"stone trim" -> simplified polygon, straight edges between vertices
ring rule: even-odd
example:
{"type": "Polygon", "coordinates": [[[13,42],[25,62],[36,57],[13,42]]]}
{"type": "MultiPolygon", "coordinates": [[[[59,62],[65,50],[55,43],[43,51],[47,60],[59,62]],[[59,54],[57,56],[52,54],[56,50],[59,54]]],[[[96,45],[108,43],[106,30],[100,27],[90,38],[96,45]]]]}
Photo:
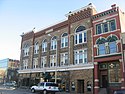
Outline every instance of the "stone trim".
{"type": "Polygon", "coordinates": [[[95,79],[94,82],[99,82],[99,79],[95,79]]]}

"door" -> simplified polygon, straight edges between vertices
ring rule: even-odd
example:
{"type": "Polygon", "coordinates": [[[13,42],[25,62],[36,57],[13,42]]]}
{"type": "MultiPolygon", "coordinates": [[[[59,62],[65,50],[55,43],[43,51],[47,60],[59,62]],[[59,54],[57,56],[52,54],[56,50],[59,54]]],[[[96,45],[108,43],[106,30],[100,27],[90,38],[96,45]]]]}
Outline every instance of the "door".
{"type": "Polygon", "coordinates": [[[107,75],[102,75],[102,88],[107,88],[108,86],[108,80],[107,77],[108,79],[107,75]]]}
{"type": "Polygon", "coordinates": [[[77,93],[84,93],[84,80],[77,80],[77,93]]]}

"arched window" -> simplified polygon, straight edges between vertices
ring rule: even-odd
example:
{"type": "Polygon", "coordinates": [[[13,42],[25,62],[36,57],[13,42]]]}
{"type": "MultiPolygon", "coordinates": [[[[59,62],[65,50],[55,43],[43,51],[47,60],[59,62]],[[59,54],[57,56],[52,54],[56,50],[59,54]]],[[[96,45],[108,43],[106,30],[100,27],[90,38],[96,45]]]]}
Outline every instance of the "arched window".
{"type": "Polygon", "coordinates": [[[96,42],[96,43],[98,46],[98,55],[102,55],[106,54],[105,42],[106,42],[105,38],[99,38],[96,42]]]}
{"type": "Polygon", "coordinates": [[[74,39],[75,43],[76,44],[86,43],[87,41],[87,35],[86,28],[84,26],[80,26],[76,29],[75,34],[75,39],[74,37],[75,41],[74,39]]]}
{"type": "Polygon", "coordinates": [[[39,50],[39,45],[37,41],[34,46],[34,54],[38,54],[39,50]]]}
{"type": "Polygon", "coordinates": [[[57,46],[57,37],[55,35],[53,38],[52,36],[51,43],[51,50],[55,50],[57,46]]]}
{"type": "Polygon", "coordinates": [[[23,48],[23,55],[25,56],[29,56],[29,48],[30,48],[28,44],[25,44],[23,48]]]}
{"type": "Polygon", "coordinates": [[[68,35],[69,34],[65,33],[61,36],[61,48],[63,48],[68,46],[68,35]]]}
{"type": "Polygon", "coordinates": [[[45,40],[47,39],[43,40],[42,45],[42,52],[46,52],[47,50],[47,40],[45,40]]]}
{"type": "Polygon", "coordinates": [[[107,39],[107,40],[109,44],[109,48],[108,46],[109,50],[109,54],[114,53],[118,52],[117,51],[116,39],[117,40],[119,39],[115,36],[109,36],[107,39]]]}

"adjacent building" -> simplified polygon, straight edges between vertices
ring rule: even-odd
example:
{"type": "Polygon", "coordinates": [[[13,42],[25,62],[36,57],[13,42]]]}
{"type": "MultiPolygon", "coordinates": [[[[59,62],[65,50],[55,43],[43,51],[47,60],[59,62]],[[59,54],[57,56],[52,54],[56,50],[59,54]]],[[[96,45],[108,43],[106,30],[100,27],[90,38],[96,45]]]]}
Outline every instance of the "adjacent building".
{"type": "Polygon", "coordinates": [[[93,16],[92,15],[93,31],[93,44],[94,70],[94,88],[95,94],[98,94],[98,92],[108,91],[108,94],[112,94],[115,89],[121,89],[125,88],[125,87],[124,64],[125,63],[122,58],[122,52],[123,54],[121,39],[121,33],[125,31],[125,15],[115,4],[111,6],[112,8],[108,10],[98,13],[93,16]]]}
{"type": "Polygon", "coordinates": [[[15,60],[7,58],[5,59],[0,60],[0,83],[5,83],[14,81],[18,82],[18,74],[17,70],[19,69],[19,60],[15,60]]]}

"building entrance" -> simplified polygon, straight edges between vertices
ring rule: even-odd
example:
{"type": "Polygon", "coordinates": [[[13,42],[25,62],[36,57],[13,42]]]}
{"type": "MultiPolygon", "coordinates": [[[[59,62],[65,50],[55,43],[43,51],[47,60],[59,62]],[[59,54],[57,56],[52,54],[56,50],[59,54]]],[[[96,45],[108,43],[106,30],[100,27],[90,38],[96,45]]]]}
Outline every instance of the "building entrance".
{"type": "Polygon", "coordinates": [[[77,93],[84,93],[84,80],[77,80],[77,84],[78,82],[77,87],[77,93]]]}

